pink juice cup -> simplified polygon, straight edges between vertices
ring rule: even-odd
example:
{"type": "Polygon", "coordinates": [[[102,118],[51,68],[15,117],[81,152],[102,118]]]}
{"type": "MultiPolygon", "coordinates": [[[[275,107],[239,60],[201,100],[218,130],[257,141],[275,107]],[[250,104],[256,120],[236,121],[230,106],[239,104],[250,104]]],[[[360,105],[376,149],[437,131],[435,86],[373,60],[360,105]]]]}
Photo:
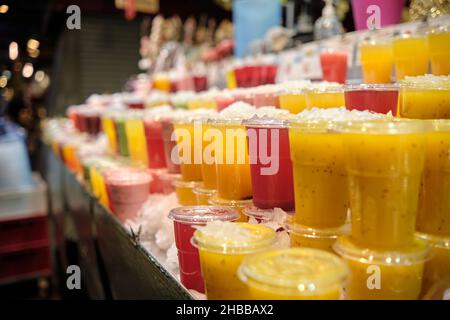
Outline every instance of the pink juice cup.
{"type": "Polygon", "coordinates": [[[174,130],[173,124],[171,120],[165,119],[161,121],[163,133],[163,139],[164,157],[168,172],[174,174],[181,173],[179,162],[179,159],[172,159],[172,150],[177,145],[176,141],[170,139],[174,130]]]}
{"type": "Polygon", "coordinates": [[[325,51],[320,54],[320,59],[323,77],[321,78],[325,81],[336,82],[344,84],[346,80],[347,74],[347,62],[348,56],[346,52],[337,51],[333,51],[329,50],[330,51],[325,51]]]}
{"type": "Polygon", "coordinates": [[[248,89],[237,89],[239,90],[235,90],[233,94],[235,101],[240,101],[253,105],[254,100],[254,96],[252,91],[248,89]]]}
{"type": "Polygon", "coordinates": [[[165,168],[166,166],[166,159],[165,155],[164,146],[163,131],[161,122],[155,119],[150,118],[146,118],[144,121],[144,125],[145,137],[147,145],[148,159],[148,164],[150,169],[165,168]]]}
{"type": "Polygon", "coordinates": [[[124,222],[128,219],[133,219],[141,207],[148,197],[152,178],[148,171],[143,169],[127,168],[120,168],[106,171],[104,174],[105,183],[109,199],[113,213],[116,214],[120,221],[124,222]]]}
{"type": "Polygon", "coordinates": [[[398,85],[392,84],[364,84],[360,85],[348,85],[344,87],[344,92],[346,108],[349,110],[358,110],[362,111],[367,110],[379,113],[387,114],[390,111],[395,117],[397,113],[398,96],[399,90],[398,85]]]}
{"type": "Polygon", "coordinates": [[[253,191],[253,202],[256,207],[264,209],[268,209],[278,207],[286,211],[291,211],[295,209],[292,164],[290,154],[288,128],[287,121],[283,120],[267,119],[251,119],[243,122],[247,129],[250,166],[253,191]],[[278,163],[278,168],[274,163],[270,164],[261,158],[261,155],[270,157],[278,163]],[[251,141],[252,137],[257,139],[255,144],[256,148],[252,147],[251,141]],[[262,146],[266,146],[266,150],[261,150],[262,146]],[[272,169],[268,169],[272,166],[272,169]]]}
{"type": "Polygon", "coordinates": [[[216,98],[216,102],[218,110],[219,111],[223,110],[224,109],[236,101],[234,97],[230,94],[232,93],[220,93],[216,98]]]}
{"type": "Polygon", "coordinates": [[[174,221],[175,242],[177,247],[180,273],[180,279],[183,285],[188,289],[193,289],[201,293],[205,293],[203,278],[201,272],[198,249],[192,245],[191,241],[196,226],[204,226],[207,222],[214,221],[234,221],[238,219],[239,215],[234,209],[218,206],[186,206],[172,209],[169,214],[169,218],[174,221]]]}
{"type": "Polygon", "coordinates": [[[278,89],[269,87],[268,85],[267,89],[265,86],[259,88],[254,92],[253,97],[253,105],[256,107],[270,106],[279,107],[279,98],[278,89]]]}

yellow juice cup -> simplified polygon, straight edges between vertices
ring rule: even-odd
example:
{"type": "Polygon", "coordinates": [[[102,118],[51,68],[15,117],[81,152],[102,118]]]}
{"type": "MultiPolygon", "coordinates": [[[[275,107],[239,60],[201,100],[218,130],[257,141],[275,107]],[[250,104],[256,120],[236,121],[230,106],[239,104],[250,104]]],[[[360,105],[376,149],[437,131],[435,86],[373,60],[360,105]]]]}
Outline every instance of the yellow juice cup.
{"type": "Polygon", "coordinates": [[[289,137],[294,180],[295,208],[295,221],[301,225],[316,228],[333,228],[342,226],[346,222],[348,206],[347,175],[345,168],[342,135],[329,129],[332,124],[324,120],[315,121],[293,121],[289,130],[289,137]]]}
{"type": "Polygon", "coordinates": [[[390,83],[392,78],[393,55],[392,42],[388,41],[380,41],[370,40],[362,42],[359,48],[360,50],[360,60],[362,68],[363,78],[363,83],[390,83]]]}
{"type": "Polygon", "coordinates": [[[229,200],[221,198],[218,195],[216,191],[215,193],[210,196],[208,205],[209,204],[215,206],[222,206],[231,208],[237,211],[240,215],[240,217],[235,221],[242,222],[246,222],[248,221],[248,217],[245,213],[244,215],[244,210],[249,207],[253,205],[252,200],[229,200]]]}
{"type": "Polygon", "coordinates": [[[430,53],[431,66],[431,70],[434,75],[450,75],[450,49],[449,45],[450,41],[450,31],[449,27],[440,27],[433,30],[428,34],[428,42],[430,53]]]}
{"type": "Polygon", "coordinates": [[[214,150],[207,154],[210,156],[205,156],[205,150],[208,151],[208,146],[214,145],[215,141],[213,136],[208,135],[209,130],[210,132],[211,127],[206,121],[202,121],[202,126],[202,160],[201,169],[204,188],[213,190],[217,189],[217,181],[216,172],[215,155],[214,150]],[[204,134],[206,131],[206,135],[204,134]]]}
{"type": "Polygon", "coordinates": [[[407,247],[413,245],[417,211],[420,182],[423,171],[425,148],[425,133],[428,126],[421,121],[409,120],[385,121],[357,121],[344,125],[342,130],[344,138],[344,144],[349,184],[352,231],[352,239],[358,244],[372,248],[387,249],[407,247]]]}
{"type": "Polygon", "coordinates": [[[426,262],[423,277],[422,288],[422,292],[421,296],[425,296],[429,292],[432,287],[441,282],[449,284],[450,282],[450,235],[444,236],[435,236],[418,232],[418,237],[427,241],[431,248],[430,258],[426,262]]]}
{"type": "Polygon", "coordinates": [[[294,114],[298,113],[306,109],[306,96],[304,91],[302,90],[287,90],[279,94],[279,104],[281,109],[285,109],[294,114]]]}
{"type": "Polygon", "coordinates": [[[338,228],[321,229],[306,227],[298,224],[293,221],[289,221],[286,226],[286,230],[288,231],[290,238],[290,243],[291,247],[297,247],[318,249],[323,250],[334,253],[333,245],[340,236],[345,235],[350,233],[348,224],[338,228]]]}
{"type": "Polygon", "coordinates": [[[202,151],[202,133],[201,126],[194,125],[194,121],[192,120],[184,120],[174,121],[174,132],[177,138],[177,144],[180,149],[179,152],[181,164],[180,165],[181,174],[184,181],[202,181],[202,172],[201,168],[202,156],[201,149],[202,151]],[[188,152],[189,154],[185,156],[184,152],[188,152]]]}
{"type": "Polygon", "coordinates": [[[192,192],[195,194],[196,198],[196,204],[199,205],[209,205],[210,198],[213,196],[216,191],[214,190],[204,188],[204,184],[202,183],[203,184],[199,184],[195,187],[194,187],[192,192]]]}
{"type": "Polygon", "coordinates": [[[427,38],[425,36],[415,35],[402,35],[395,38],[393,42],[393,48],[395,71],[397,81],[404,79],[405,76],[415,76],[427,74],[428,70],[429,55],[427,38]]]}
{"type": "Polygon", "coordinates": [[[142,112],[136,111],[131,114],[125,121],[125,130],[127,139],[128,151],[131,159],[136,162],[146,166],[148,165],[148,159],[147,146],[144,129],[142,114],[142,112]]]}
{"type": "Polygon", "coordinates": [[[215,300],[246,299],[248,296],[246,285],[239,279],[237,273],[239,266],[244,258],[249,255],[269,249],[275,243],[276,235],[275,231],[270,228],[264,226],[245,223],[233,222],[210,222],[204,227],[198,228],[193,237],[193,242],[197,246],[199,251],[202,274],[205,282],[206,295],[208,299],[215,300]]]}
{"type": "Polygon", "coordinates": [[[419,197],[419,207],[416,226],[417,231],[430,234],[444,236],[450,236],[450,137],[450,120],[431,120],[431,131],[426,134],[425,163],[419,197]]]}
{"type": "Polygon", "coordinates": [[[175,185],[175,190],[177,198],[179,204],[183,206],[197,205],[197,198],[193,191],[197,184],[196,182],[191,181],[175,180],[173,183],[174,187],[175,185]]]}
{"type": "Polygon", "coordinates": [[[249,256],[244,259],[239,268],[238,274],[240,279],[247,285],[248,299],[257,300],[336,300],[340,299],[341,292],[344,281],[348,274],[348,268],[344,261],[334,254],[320,250],[304,248],[289,248],[285,249],[271,250],[249,256]]]}
{"type": "Polygon", "coordinates": [[[305,91],[306,109],[310,109],[314,107],[323,108],[333,108],[345,106],[345,102],[344,91],[342,86],[337,86],[333,87],[328,87],[312,89],[306,89],[305,91]]]}
{"type": "Polygon", "coordinates": [[[400,117],[416,119],[450,119],[450,78],[446,76],[436,76],[426,75],[428,76],[414,77],[408,77],[400,83],[399,100],[399,106],[398,113],[400,117]]]}
{"type": "Polygon", "coordinates": [[[170,92],[171,88],[171,85],[169,76],[167,74],[159,73],[160,74],[155,74],[153,78],[153,88],[160,91],[166,92],[170,92]]]}
{"type": "Polygon", "coordinates": [[[357,246],[349,238],[345,236],[338,239],[334,246],[335,251],[346,261],[349,267],[350,271],[348,279],[344,287],[345,294],[345,298],[351,300],[414,300],[419,298],[421,290],[424,265],[429,253],[429,248],[425,241],[417,239],[413,242],[412,246],[399,250],[391,251],[379,251],[357,246]]]}
{"type": "Polygon", "coordinates": [[[211,128],[215,129],[221,140],[216,146],[215,150],[216,170],[217,188],[218,196],[225,199],[234,200],[243,200],[252,198],[252,189],[250,167],[247,145],[247,138],[245,126],[241,125],[241,120],[215,120],[210,122],[211,128]]]}
{"type": "Polygon", "coordinates": [[[111,152],[114,154],[118,153],[117,152],[117,142],[116,137],[115,126],[113,120],[111,116],[107,114],[101,117],[102,129],[106,136],[108,140],[108,144],[111,152]]]}

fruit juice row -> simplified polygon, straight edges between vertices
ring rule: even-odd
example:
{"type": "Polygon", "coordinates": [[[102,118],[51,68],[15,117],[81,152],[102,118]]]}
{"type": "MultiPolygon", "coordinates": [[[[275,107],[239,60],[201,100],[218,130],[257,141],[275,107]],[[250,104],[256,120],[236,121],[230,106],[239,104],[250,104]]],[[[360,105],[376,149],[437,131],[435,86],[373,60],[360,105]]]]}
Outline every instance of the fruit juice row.
{"type": "Polygon", "coordinates": [[[404,34],[397,36],[392,39],[371,39],[362,42],[360,46],[360,60],[362,68],[363,78],[363,83],[390,83],[392,79],[392,70],[395,65],[396,80],[402,80],[407,76],[417,76],[427,74],[429,67],[429,62],[431,67],[431,73],[435,75],[450,75],[450,49],[448,45],[450,38],[450,30],[446,26],[433,29],[426,34],[420,33],[414,35],[408,34],[404,34]]]}

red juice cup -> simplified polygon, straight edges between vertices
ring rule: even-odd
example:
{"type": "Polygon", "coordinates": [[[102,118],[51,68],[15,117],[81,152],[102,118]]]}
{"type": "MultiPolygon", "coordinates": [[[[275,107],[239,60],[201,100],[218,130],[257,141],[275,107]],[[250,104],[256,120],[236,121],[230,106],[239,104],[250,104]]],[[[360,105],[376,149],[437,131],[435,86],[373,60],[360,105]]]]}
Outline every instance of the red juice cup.
{"type": "Polygon", "coordinates": [[[171,159],[176,154],[172,155],[172,151],[177,144],[176,140],[171,139],[174,128],[173,124],[171,120],[163,119],[165,120],[161,120],[162,129],[163,133],[163,144],[165,161],[167,168],[168,172],[174,174],[181,173],[179,162],[179,159],[171,159]]]}
{"type": "Polygon", "coordinates": [[[325,81],[336,82],[344,84],[346,80],[347,74],[347,62],[348,56],[346,52],[340,51],[327,50],[320,54],[320,59],[323,77],[321,78],[325,81]]]}
{"type": "Polygon", "coordinates": [[[358,110],[362,111],[367,110],[379,113],[387,114],[390,110],[395,117],[397,113],[398,96],[399,90],[398,85],[392,84],[363,84],[361,85],[348,85],[344,87],[345,102],[347,110],[358,110]]]}
{"type": "Polygon", "coordinates": [[[249,155],[253,193],[253,202],[255,206],[264,209],[278,207],[286,211],[290,211],[295,209],[292,166],[290,154],[288,128],[286,120],[261,118],[259,119],[251,119],[243,122],[247,129],[249,155]]]}
{"type": "Polygon", "coordinates": [[[101,124],[100,111],[98,110],[89,110],[84,113],[85,123],[86,127],[86,131],[89,135],[93,135],[94,136],[100,133],[101,129],[101,124]]]}
{"type": "Polygon", "coordinates": [[[194,75],[193,78],[194,85],[196,93],[197,92],[199,92],[207,90],[208,86],[208,82],[207,77],[206,75],[194,75]]]}
{"type": "Polygon", "coordinates": [[[204,283],[201,271],[198,249],[192,245],[191,241],[196,226],[204,226],[207,222],[216,221],[234,221],[238,219],[239,215],[235,210],[229,208],[218,206],[189,206],[176,208],[171,210],[168,217],[174,221],[175,242],[178,250],[178,255],[181,283],[188,289],[193,289],[204,294],[204,283]]]}
{"type": "Polygon", "coordinates": [[[162,124],[158,119],[154,118],[144,118],[144,124],[145,138],[147,143],[148,161],[149,168],[155,169],[160,168],[166,168],[166,158],[164,148],[164,144],[162,124]]]}
{"type": "Polygon", "coordinates": [[[273,84],[276,82],[276,78],[278,70],[278,65],[276,64],[267,64],[262,67],[263,69],[262,74],[263,72],[263,84],[273,84]]]}
{"type": "Polygon", "coordinates": [[[104,174],[105,183],[109,199],[112,204],[113,213],[116,214],[120,221],[124,222],[128,219],[134,218],[141,207],[148,197],[152,178],[148,171],[143,169],[127,168],[120,168],[106,171],[104,174]]]}

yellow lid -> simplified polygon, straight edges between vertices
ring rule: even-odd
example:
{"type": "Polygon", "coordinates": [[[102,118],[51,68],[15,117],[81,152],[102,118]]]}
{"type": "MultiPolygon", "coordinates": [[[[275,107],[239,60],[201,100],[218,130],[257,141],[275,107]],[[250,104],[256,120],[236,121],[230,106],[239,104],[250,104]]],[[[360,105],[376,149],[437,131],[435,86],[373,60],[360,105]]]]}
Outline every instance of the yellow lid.
{"type": "Polygon", "coordinates": [[[292,295],[309,295],[318,294],[341,285],[347,276],[348,272],[348,268],[344,261],[334,254],[322,250],[306,248],[287,248],[267,251],[246,257],[239,268],[238,274],[241,280],[246,283],[250,283],[264,290],[277,291],[292,295]]]}
{"type": "Polygon", "coordinates": [[[215,221],[206,224],[206,226],[198,227],[193,236],[193,242],[199,249],[211,251],[220,253],[235,254],[253,253],[262,250],[270,248],[274,243],[276,238],[276,234],[274,230],[266,226],[243,223],[215,221]]]}

